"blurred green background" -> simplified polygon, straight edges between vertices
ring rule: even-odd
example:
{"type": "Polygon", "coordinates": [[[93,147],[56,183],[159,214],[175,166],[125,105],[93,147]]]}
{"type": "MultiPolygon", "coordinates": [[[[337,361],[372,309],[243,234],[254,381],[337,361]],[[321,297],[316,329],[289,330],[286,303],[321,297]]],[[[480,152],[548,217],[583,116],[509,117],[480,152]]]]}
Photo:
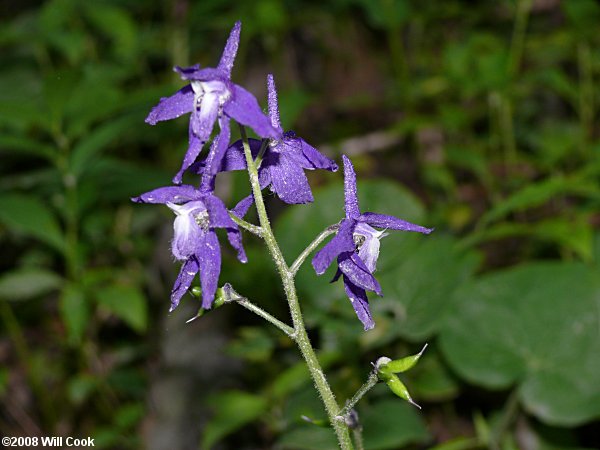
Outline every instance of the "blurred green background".
{"type": "MultiPolygon", "coordinates": [[[[265,74],[274,73],[279,88],[283,123],[333,158],[347,153],[357,165],[362,210],[393,214],[437,230],[428,237],[394,233],[383,240],[378,274],[385,296],[371,301],[377,328],[363,333],[340,284],[316,277],[308,264],[297,277],[310,334],[340,402],[354,393],[378,356],[401,357],[431,343],[419,366],[402,378],[423,410],[418,411],[379,386],[358,405],[367,449],[600,449],[600,186],[600,130],[597,124],[600,65],[600,4],[594,0],[444,1],[422,0],[258,0],[254,2],[94,0],[0,2],[0,248],[0,435],[93,437],[97,448],[122,449],[334,449],[333,433],[300,420],[302,414],[319,420],[325,416],[292,342],[241,308],[231,304],[186,325],[200,304],[190,296],[169,316],[169,292],[178,270],[169,253],[173,219],[167,208],[130,204],[129,197],[168,183],[187,147],[186,118],[149,127],[143,119],[158,99],[183,86],[171,70],[174,64],[215,66],[233,22],[243,21],[242,40],[232,78],[265,102],[265,74]]],[[[276,231],[289,262],[322,229],[342,216],[342,176],[338,174],[310,173],[316,200],[311,206],[287,206],[267,196],[276,231]]],[[[250,263],[239,265],[230,249],[225,250],[221,280],[283,320],[288,317],[274,268],[258,241],[244,237],[250,263]]],[[[218,192],[231,207],[249,191],[242,173],[221,176],[218,192]]]]}

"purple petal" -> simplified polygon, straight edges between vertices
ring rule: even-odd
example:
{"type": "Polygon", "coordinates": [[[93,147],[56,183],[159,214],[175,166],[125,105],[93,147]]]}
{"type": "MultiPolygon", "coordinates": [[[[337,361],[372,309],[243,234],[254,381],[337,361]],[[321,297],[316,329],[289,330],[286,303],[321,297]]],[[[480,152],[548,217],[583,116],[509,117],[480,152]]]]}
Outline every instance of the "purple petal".
{"type": "Polygon", "coordinates": [[[272,185],[272,189],[279,197],[283,201],[289,204],[300,204],[312,202],[313,198],[308,181],[301,166],[298,165],[284,153],[280,154],[279,163],[269,167],[269,169],[272,185]]]}
{"type": "Polygon", "coordinates": [[[204,192],[212,192],[214,189],[214,181],[219,168],[222,164],[229,143],[230,135],[230,128],[229,119],[226,117],[221,117],[219,121],[221,131],[218,136],[214,139],[205,163],[206,164],[202,179],[200,190],[204,192]]]}
{"type": "Polygon", "coordinates": [[[356,222],[352,220],[344,219],[341,222],[336,236],[319,251],[315,255],[312,261],[312,264],[317,274],[319,275],[323,274],[336,257],[343,252],[347,252],[354,251],[355,245],[353,238],[353,232],[356,222]]]}
{"type": "Polygon", "coordinates": [[[181,184],[184,172],[192,165],[200,153],[204,144],[204,142],[194,134],[192,122],[190,120],[189,131],[189,145],[185,155],[180,169],[171,181],[175,184],[181,184]]]}
{"type": "Polygon", "coordinates": [[[254,202],[254,198],[252,193],[250,195],[241,200],[233,209],[232,212],[238,217],[243,219],[244,217],[247,213],[250,207],[254,202]]]}
{"type": "Polygon", "coordinates": [[[372,329],[375,325],[370,312],[368,300],[365,290],[355,285],[344,276],[344,284],[345,290],[359,319],[363,324],[365,331],[372,329]]]}
{"type": "Polygon", "coordinates": [[[227,228],[227,236],[229,241],[232,246],[237,252],[237,257],[240,262],[245,263],[247,262],[247,258],[242,242],[242,235],[238,228],[227,228]]]}
{"type": "Polygon", "coordinates": [[[194,200],[198,200],[201,196],[201,194],[195,187],[188,185],[182,185],[180,186],[171,186],[158,188],[140,195],[140,196],[132,198],[132,201],[138,203],[164,204],[169,203],[182,203],[194,200]]]}
{"type": "MultiPolygon", "coordinates": [[[[223,172],[239,170],[246,170],[246,161],[243,149],[242,141],[238,140],[227,148],[219,166],[217,172],[223,172]]],[[[249,143],[252,155],[256,157],[261,147],[262,141],[260,140],[250,138],[249,143]]],[[[203,173],[206,163],[206,159],[193,164],[191,169],[194,173],[201,174],[203,173]]]]}
{"type": "Polygon", "coordinates": [[[279,112],[278,105],[277,93],[273,75],[269,73],[267,77],[268,97],[268,108],[269,116],[272,126],[277,129],[282,130],[281,125],[279,112]]]}
{"type": "Polygon", "coordinates": [[[406,231],[418,232],[428,234],[432,232],[434,228],[428,228],[414,224],[392,216],[375,213],[367,212],[360,215],[358,219],[361,222],[365,222],[369,225],[374,227],[406,231]]]}
{"type": "Polygon", "coordinates": [[[226,73],[221,70],[217,68],[200,68],[199,64],[190,67],[184,68],[178,66],[174,67],[174,71],[178,72],[183,80],[198,81],[206,81],[219,80],[223,81],[229,78],[226,73]]]}
{"type": "Polygon", "coordinates": [[[204,202],[208,211],[211,228],[230,228],[237,229],[237,225],[232,220],[224,204],[221,199],[213,195],[208,195],[204,198],[204,202]]]}
{"type": "Polygon", "coordinates": [[[313,147],[300,138],[302,152],[307,162],[303,167],[307,169],[323,169],[328,170],[334,172],[338,170],[338,166],[335,161],[325,156],[313,147]]]}
{"type": "Polygon", "coordinates": [[[218,68],[226,74],[229,79],[231,74],[231,73],[234,62],[237,52],[239,44],[240,35],[241,27],[241,22],[237,21],[231,31],[227,41],[222,55],[219,63],[218,68]]]}
{"type": "Polygon", "coordinates": [[[311,146],[302,139],[297,137],[293,132],[285,132],[283,140],[283,145],[287,154],[292,155],[299,165],[308,170],[321,169],[332,171],[338,171],[338,165],[332,160],[326,157],[313,147],[311,146]]]}
{"type": "Polygon", "coordinates": [[[233,90],[231,99],[224,104],[224,112],[239,123],[243,125],[251,127],[260,137],[267,138],[277,138],[281,135],[277,130],[273,128],[268,117],[264,115],[255,97],[249,92],[237,85],[233,85],[233,90]]]}
{"type": "Polygon", "coordinates": [[[221,258],[220,248],[216,233],[212,231],[205,233],[204,237],[199,243],[197,256],[199,264],[201,288],[202,290],[202,307],[205,309],[210,309],[212,305],[217,287],[220,272],[221,258]]]}
{"type": "Polygon", "coordinates": [[[182,297],[188,290],[195,276],[199,269],[198,265],[194,257],[192,257],[185,262],[182,266],[173,287],[171,294],[171,303],[170,312],[172,312],[178,305],[182,297]]]}
{"type": "Polygon", "coordinates": [[[338,257],[338,267],[349,280],[354,284],[359,287],[367,290],[376,292],[378,295],[382,295],[381,286],[368,269],[362,260],[358,257],[357,253],[353,253],[346,257],[347,254],[343,254],[338,257]]]}
{"type": "Polygon", "coordinates": [[[144,122],[154,126],[157,122],[174,119],[193,110],[194,98],[194,92],[189,84],[169,97],[163,97],[156,106],[154,106],[144,122]]]}
{"type": "Polygon", "coordinates": [[[357,219],[360,214],[360,212],[357,194],[356,179],[356,175],[351,161],[346,155],[342,155],[344,166],[344,183],[345,205],[346,217],[348,218],[357,219]]]}

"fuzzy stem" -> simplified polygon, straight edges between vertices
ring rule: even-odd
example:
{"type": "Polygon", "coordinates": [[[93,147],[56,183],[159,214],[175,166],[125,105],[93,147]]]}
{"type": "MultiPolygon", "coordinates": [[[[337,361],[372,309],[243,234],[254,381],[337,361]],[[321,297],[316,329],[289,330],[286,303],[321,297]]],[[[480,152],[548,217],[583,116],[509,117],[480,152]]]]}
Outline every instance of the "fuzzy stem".
{"type": "Polygon", "coordinates": [[[239,226],[247,231],[248,231],[260,237],[264,236],[263,235],[263,231],[261,227],[252,224],[240,218],[230,211],[229,214],[232,220],[239,226]]]}
{"type": "Polygon", "coordinates": [[[352,432],[354,438],[354,442],[356,447],[356,450],[364,450],[364,444],[362,436],[362,429],[363,428],[360,427],[353,429],[352,432]]]}
{"type": "Polygon", "coordinates": [[[295,287],[294,277],[287,265],[271,228],[263,199],[258,177],[258,171],[254,163],[244,126],[240,125],[240,129],[249,176],[259,220],[263,231],[263,238],[274,261],[282,281],[289,307],[294,327],[294,338],[306,363],[316,388],[324,404],[330,422],[336,434],[340,448],[344,450],[351,450],[353,447],[348,428],[342,423],[334,418],[339,415],[339,406],[322,370],[317,357],[308,337],[304,323],[295,287]]]}
{"type": "Polygon", "coordinates": [[[342,418],[348,414],[354,407],[363,396],[368,392],[379,382],[379,378],[376,370],[373,370],[369,375],[367,380],[356,392],[353,396],[347,403],[341,411],[340,415],[342,418]]]}
{"type": "Polygon", "coordinates": [[[247,298],[240,295],[231,288],[227,294],[225,302],[234,302],[263,318],[278,328],[291,338],[294,339],[294,329],[288,325],[273,316],[258,306],[254,304],[247,298]]]}
{"type": "Polygon", "coordinates": [[[289,270],[295,276],[297,272],[307,257],[329,236],[337,231],[339,227],[339,224],[335,224],[328,227],[316,237],[314,241],[309,244],[302,252],[297,258],[291,266],[289,270]]]}

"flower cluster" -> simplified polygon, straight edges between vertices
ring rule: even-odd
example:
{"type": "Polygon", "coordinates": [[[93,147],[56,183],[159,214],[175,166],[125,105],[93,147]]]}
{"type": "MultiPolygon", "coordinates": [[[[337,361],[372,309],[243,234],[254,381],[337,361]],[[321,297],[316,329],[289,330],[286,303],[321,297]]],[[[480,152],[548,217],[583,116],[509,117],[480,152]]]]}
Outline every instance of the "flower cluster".
{"type": "MultiPolygon", "coordinates": [[[[171,311],[176,308],[198,273],[202,292],[202,308],[209,309],[213,304],[220,274],[221,250],[215,229],[224,228],[231,246],[236,250],[239,261],[247,262],[240,231],[234,217],[243,218],[255,199],[252,195],[243,199],[230,211],[214,193],[216,176],[220,172],[247,169],[242,140],[230,144],[230,119],[250,128],[262,139],[248,139],[250,150],[259,165],[258,177],[261,190],[269,187],[284,203],[301,204],[312,202],[313,196],[304,170],[322,169],[334,172],[339,168],[334,161],[326,157],[292,131],[284,131],[281,124],[275,82],[272,74],[267,77],[268,99],[268,115],[264,114],[256,98],[248,91],[231,81],[231,73],[238,47],[241,25],[238,21],[231,31],[217,68],[203,68],[198,65],[186,68],[175,67],[181,78],[190,83],[169,97],[162,98],[145,120],[152,125],[190,113],[188,147],[179,170],[173,179],[173,185],[159,188],[133,198],[133,202],[165,204],[175,213],[174,232],[171,248],[172,254],[182,265],[171,294],[171,311]],[[198,187],[182,183],[185,172],[200,176],[198,187]],[[205,145],[209,147],[206,155],[201,155],[205,145]],[[219,133],[213,133],[216,121],[219,133]]],[[[379,253],[380,239],[387,234],[374,228],[380,228],[428,233],[432,230],[393,217],[372,213],[361,213],[358,206],[355,172],[349,159],[343,155],[344,164],[346,217],[340,222],[337,235],[314,256],[313,266],[320,276],[337,257],[338,271],[334,280],[343,277],[345,290],[365,330],[374,327],[365,291],[372,291],[381,296],[381,287],[373,275],[379,253]]]]}

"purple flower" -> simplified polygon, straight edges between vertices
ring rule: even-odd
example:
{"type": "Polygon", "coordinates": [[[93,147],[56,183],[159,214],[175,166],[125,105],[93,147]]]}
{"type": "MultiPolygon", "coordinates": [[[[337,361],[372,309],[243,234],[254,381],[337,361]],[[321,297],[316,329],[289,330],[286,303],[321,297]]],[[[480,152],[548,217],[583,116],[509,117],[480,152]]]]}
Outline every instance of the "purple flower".
{"type": "Polygon", "coordinates": [[[171,312],[177,307],[181,298],[188,290],[196,274],[199,273],[203,299],[202,308],[209,309],[212,305],[217,287],[221,263],[220,247],[215,228],[225,228],[230,244],[238,251],[238,258],[242,263],[247,261],[241,239],[241,234],[236,224],[231,219],[227,210],[222,201],[207,190],[200,190],[188,185],[161,187],[131,199],[135,202],[141,203],[166,204],[176,215],[174,223],[174,235],[171,246],[172,253],[177,260],[184,261],[171,293],[171,312]]]}
{"type": "Polygon", "coordinates": [[[366,291],[372,291],[382,296],[381,287],[373,275],[379,254],[380,239],[388,233],[376,230],[372,227],[395,230],[410,231],[428,234],[434,230],[407,222],[396,217],[369,212],[361,213],[359,208],[356,184],[356,176],[351,160],[342,154],[344,165],[345,218],[340,223],[339,229],[335,237],[318,252],[313,259],[312,264],[318,275],[322,275],[337,256],[338,270],[332,282],[342,276],[346,292],[359,319],[363,323],[365,330],[373,328],[374,324],[369,308],[366,291]]]}
{"type": "MultiPolygon", "coordinates": [[[[299,204],[313,202],[313,196],[304,170],[324,169],[331,171],[337,171],[338,167],[334,161],[326,157],[302,139],[296,136],[293,131],[283,132],[280,120],[275,82],[272,75],[268,75],[269,116],[273,127],[277,130],[277,134],[268,145],[265,151],[258,171],[260,185],[263,189],[268,186],[285,202],[291,204],[299,204]]],[[[246,162],[241,139],[228,148],[220,162],[217,172],[237,170],[242,170],[246,168],[246,162]]],[[[253,202],[253,197],[249,196],[241,201],[234,210],[237,216],[243,217],[253,202]]],[[[249,139],[249,143],[253,157],[257,156],[262,144],[262,140],[249,139]]],[[[195,169],[200,173],[204,169],[204,163],[200,162],[195,169]]]]}
{"type": "Polygon", "coordinates": [[[180,74],[182,79],[190,81],[188,85],[169,97],[162,98],[146,118],[146,122],[154,126],[158,121],[170,120],[191,112],[189,128],[189,147],[183,161],[181,168],[172,181],[181,184],[183,174],[193,163],[212,134],[214,123],[218,120],[221,133],[229,138],[229,120],[234,119],[239,123],[250,127],[261,137],[276,137],[278,134],[262,111],[255,97],[243,88],[231,82],[231,72],[238,47],[241,23],[237,21],[231,32],[217,68],[200,68],[199,64],[186,68],[177,67],[173,69],[180,74]]]}

